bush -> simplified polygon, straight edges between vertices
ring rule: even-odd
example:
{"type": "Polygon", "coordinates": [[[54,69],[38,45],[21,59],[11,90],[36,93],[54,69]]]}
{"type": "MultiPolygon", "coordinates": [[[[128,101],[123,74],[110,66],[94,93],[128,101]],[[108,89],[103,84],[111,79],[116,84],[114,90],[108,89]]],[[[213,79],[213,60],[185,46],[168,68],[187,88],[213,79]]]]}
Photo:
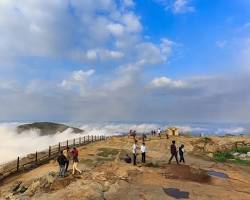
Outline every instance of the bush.
{"type": "Polygon", "coordinates": [[[217,152],[213,154],[213,158],[214,157],[216,161],[223,162],[224,162],[228,159],[234,159],[234,157],[231,153],[226,151],[227,152],[217,152]]]}
{"type": "Polygon", "coordinates": [[[236,164],[245,165],[249,166],[250,164],[250,160],[242,160],[239,158],[235,158],[234,162],[233,160],[232,162],[236,164]]]}
{"type": "Polygon", "coordinates": [[[250,152],[250,147],[238,147],[237,149],[235,148],[232,150],[235,152],[242,153],[247,154],[245,153],[250,152]]]}
{"type": "Polygon", "coordinates": [[[119,151],[118,149],[110,148],[101,148],[97,150],[100,151],[97,155],[103,157],[107,157],[111,156],[111,157],[116,155],[120,152],[119,151]]]}

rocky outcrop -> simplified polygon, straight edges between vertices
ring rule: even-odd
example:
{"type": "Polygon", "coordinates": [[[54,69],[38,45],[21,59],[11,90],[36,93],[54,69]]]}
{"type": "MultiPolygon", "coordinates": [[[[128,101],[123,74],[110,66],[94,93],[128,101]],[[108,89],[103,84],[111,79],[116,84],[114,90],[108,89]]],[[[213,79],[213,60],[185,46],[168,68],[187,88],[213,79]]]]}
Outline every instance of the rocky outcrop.
{"type": "Polygon", "coordinates": [[[48,135],[52,135],[58,133],[63,132],[68,129],[72,129],[72,132],[75,133],[80,133],[84,132],[84,131],[78,128],[71,127],[63,124],[54,123],[50,122],[36,122],[34,123],[21,125],[17,127],[17,132],[20,133],[27,131],[36,130],[38,130],[38,132],[41,136],[48,135]]]}

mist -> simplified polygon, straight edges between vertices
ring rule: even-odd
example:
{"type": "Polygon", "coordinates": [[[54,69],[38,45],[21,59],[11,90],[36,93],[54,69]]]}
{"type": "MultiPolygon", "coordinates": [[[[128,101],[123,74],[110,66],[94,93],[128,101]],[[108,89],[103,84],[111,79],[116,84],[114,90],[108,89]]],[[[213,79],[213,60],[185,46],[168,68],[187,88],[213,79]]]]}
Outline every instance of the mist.
{"type": "MultiPolygon", "coordinates": [[[[17,134],[16,127],[22,123],[0,123],[0,140],[3,142],[0,146],[0,163],[2,163],[15,159],[19,156],[24,156],[28,154],[47,149],[50,145],[52,146],[64,141],[89,135],[103,135],[108,136],[126,134],[131,130],[135,130],[139,133],[150,133],[152,130],[160,128],[165,129],[170,126],[170,124],[148,123],[133,124],[129,123],[86,123],[88,124],[80,123],[66,123],[73,127],[77,127],[85,131],[80,134],[74,134],[70,128],[61,133],[56,133],[53,135],[43,136],[39,135],[39,130],[33,130],[22,132],[21,134],[17,134]]],[[[220,126],[218,124],[214,124],[180,125],[175,124],[177,125],[173,125],[179,128],[182,133],[202,134],[214,134],[223,135],[229,133],[234,134],[249,133],[249,127],[233,126],[228,125],[220,126]]]]}

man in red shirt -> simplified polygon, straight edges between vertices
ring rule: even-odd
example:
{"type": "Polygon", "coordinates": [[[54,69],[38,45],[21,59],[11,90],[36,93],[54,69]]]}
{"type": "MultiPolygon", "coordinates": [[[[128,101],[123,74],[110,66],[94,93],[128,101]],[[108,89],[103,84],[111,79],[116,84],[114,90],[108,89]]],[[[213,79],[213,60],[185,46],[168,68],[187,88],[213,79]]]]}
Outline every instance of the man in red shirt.
{"type": "Polygon", "coordinates": [[[172,141],[171,148],[171,156],[169,160],[169,164],[171,164],[171,160],[172,160],[174,156],[178,165],[179,164],[177,156],[177,149],[175,143],[175,141],[172,141]]]}

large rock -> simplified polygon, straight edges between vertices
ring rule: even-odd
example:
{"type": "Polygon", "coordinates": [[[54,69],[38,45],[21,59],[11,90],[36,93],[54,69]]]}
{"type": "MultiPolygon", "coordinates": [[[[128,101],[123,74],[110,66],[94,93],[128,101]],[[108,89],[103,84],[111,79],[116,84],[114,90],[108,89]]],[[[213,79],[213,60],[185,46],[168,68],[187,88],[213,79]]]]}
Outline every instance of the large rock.
{"type": "Polygon", "coordinates": [[[104,194],[105,199],[111,199],[113,198],[113,194],[114,196],[119,190],[128,188],[129,187],[129,183],[125,182],[127,181],[120,180],[116,182],[116,183],[109,186],[109,190],[106,192],[104,194]]]}
{"type": "Polygon", "coordinates": [[[27,131],[36,130],[38,130],[39,134],[43,136],[46,135],[51,135],[62,132],[68,129],[72,129],[72,132],[75,133],[80,133],[84,132],[84,131],[78,128],[71,127],[63,124],[54,123],[50,122],[38,122],[34,123],[21,125],[17,127],[17,132],[20,133],[27,131]]]}

